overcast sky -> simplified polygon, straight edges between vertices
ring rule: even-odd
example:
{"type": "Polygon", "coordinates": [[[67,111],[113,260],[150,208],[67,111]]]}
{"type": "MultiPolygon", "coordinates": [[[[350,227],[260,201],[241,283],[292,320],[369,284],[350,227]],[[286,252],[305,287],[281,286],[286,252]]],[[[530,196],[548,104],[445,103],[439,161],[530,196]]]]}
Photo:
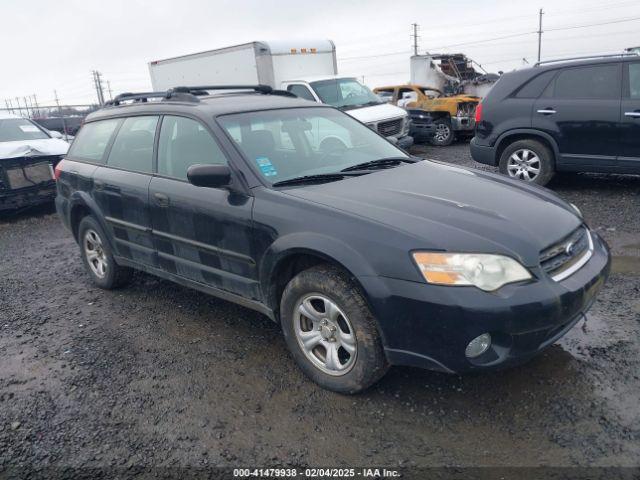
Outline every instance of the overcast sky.
{"type": "Polygon", "coordinates": [[[407,81],[409,77],[409,58],[411,51],[411,22],[420,25],[420,51],[465,53],[491,71],[510,70],[536,60],[538,17],[538,8],[544,8],[543,58],[622,51],[625,47],[640,46],[640,1],[554,0],[525,1],[519,0],[395,0],[313,0],[233,0],[153,0],[0,0],[0,69],[0,107],[4,107],[5,99],[35,94],[39,104],[52,104],[56,89],[62,103],[91,103],[97,101],[90,70],[98,69],[111,84],[113,95],[125,91],[148,90],[150,86],[147,61],[258,40],[316,38],[330,38],[336,43],[339,73],[360,76],[371,87],[407,81]]]}

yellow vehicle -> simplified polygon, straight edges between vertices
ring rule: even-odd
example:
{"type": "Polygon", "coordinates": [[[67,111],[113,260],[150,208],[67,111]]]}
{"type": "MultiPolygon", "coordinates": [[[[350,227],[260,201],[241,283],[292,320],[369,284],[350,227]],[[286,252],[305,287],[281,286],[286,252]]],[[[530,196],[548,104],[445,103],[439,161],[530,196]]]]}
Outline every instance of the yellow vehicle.
{"type": "Polygon", "coordinates": [[[449,96],[437,89],[418,85],[408,84],[375,88],[374,92],[382,98],[386,98],[388,102],[407,109],[412,121],[412,128],[410,134],[416,142],[430,141],[433,145],[444,146],[451,144],[456,136],[472,136],[475,128],[475,109],[480,101],[479,97],[462,94],[449,96]]]}

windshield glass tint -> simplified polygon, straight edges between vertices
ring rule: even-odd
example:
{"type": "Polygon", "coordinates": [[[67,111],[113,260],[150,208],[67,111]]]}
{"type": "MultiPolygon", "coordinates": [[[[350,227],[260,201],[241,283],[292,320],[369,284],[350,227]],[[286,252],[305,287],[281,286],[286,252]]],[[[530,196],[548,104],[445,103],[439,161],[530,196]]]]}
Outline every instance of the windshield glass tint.
{"type": "Polygon", "coordinates": [[[380,99],[367,87],[361,84],[353,78],[343,78],[339,79],[335,79],[313,82],[310,84],[322,102],[337,107],[356,107],[366,105],[378,104],[381,103],[380,99]]]}
{"type": "Polygon", "coordinates": [[[244,155],[254,168],[270,183],[303,176],[338,172],[342,169],[369,161],[392,157],[408,157],[405,153],[388,142],[366,127],[345,114],[329,108],[299,108],[235,114],[219,117],[219,122],[237,144],[244,155]]]}
{"type": "Polygon", "coordinates": [[[42,139],[51,138],[38,127],[26,119],[0,119],[0,142],[19,141],[42,139]]]}

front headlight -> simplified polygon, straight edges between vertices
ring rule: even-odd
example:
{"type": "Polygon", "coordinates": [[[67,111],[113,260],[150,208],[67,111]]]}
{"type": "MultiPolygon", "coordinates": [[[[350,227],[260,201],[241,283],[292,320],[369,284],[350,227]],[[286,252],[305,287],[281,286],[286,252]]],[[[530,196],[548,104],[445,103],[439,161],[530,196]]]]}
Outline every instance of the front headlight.
{"type": "Polygon", "coordinates": [[[531,275],[520,263],[509,257],[491,254],[444,253],[430,252],[413,252],[413,258],[427,282],[432,284],[456,286],[474,286],[486,291],[493,291],[506,284],[530,279],[531,275]]]}

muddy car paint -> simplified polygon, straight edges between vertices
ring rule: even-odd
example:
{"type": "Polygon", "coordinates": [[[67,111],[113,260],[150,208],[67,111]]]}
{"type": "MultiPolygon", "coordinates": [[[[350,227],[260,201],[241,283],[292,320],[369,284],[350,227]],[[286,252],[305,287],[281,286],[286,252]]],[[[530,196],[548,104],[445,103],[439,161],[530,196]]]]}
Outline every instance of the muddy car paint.
{"type": "Polygon", "coordinates": [[[199,105],[137,106],[105,110],[91,116],[88,121],[143,114],[182,113],[199,119],[217,136],[233,170],[232,188],[205,190],[178,180],[167,181],[156,174],[135,174],[70,158],[64,162],[58,184],[57,208],[66,225],[75,230],[81,214],[91,212],[109,234],[117,261],[255,309],[277,320],[281,274],[300,254],[338,264],[350,273],[362,289],[377,320],[387,356],[392,363],[414,365],[451,372],[498,366],[529,358],[571,327],[588,307],[607,276],[610,261],[607,247],[594,232],[594,254],[588,265],[564,282],[556,282],[539,269],[539,252],[557,242],[583,224],[573,208],[548,191],[522,185],[502,177],[426,161],[320,185],[269,189],[248,165],[214,120],[216,116],[253,109],[300,108],[310,104],[286,97],[261,99],[248,95],[199,105]],[[426,284],[410,255],[414,250],[498,253],[517,259],[531,271],[533,280],[505,286],[494,292],[483,292],[474,287],[444,287],[426,284]],[[464,347],[478,331],[491,331],[496,337],[497,357],[474,363],[464,358],[464,347]],[[180,206],[173,218],[154,214],[159,194],[167,196],[169,204],[178,197],[180,206]]]}

